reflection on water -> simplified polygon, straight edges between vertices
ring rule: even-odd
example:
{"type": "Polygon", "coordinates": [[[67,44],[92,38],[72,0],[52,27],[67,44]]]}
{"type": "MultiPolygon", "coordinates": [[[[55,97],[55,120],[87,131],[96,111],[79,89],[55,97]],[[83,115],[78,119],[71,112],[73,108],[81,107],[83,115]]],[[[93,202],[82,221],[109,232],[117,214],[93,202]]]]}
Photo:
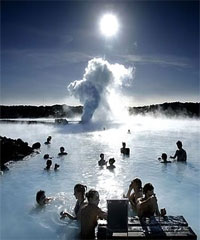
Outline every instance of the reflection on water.
{"type": "MultiPolygon", "coordinates": [[[[72,221],[68,219],[61,220],[59,213],[64,210],[72,213],[76,201],[73,195],[73,188],[76,183],[82,183],[90,188],[96,188],[100,194],[100,206],[106,211],[106,199],[121,198],[127,191],[131,180],[136,177],[141,178],[143,183],[150,182],[154,185],[160,208],[166,207],[168,215],[183,215],[196,233],[200,236],[199,227],[199,194],[200,184],[198,180],[200,167],[199,158],[200,153],[199,146],[199,122],[194,120],[175,120],[144,118],[136,117],[126,124],[122,123],[95,123],[84,125],[76,124],[54,127],[55,126],[16,124],[0,124],[0,131],[3,136],[14,138],[21,138],[31,145],[38,140],[42,145],[40,154],[29,157],[24,161],[20,161],[9,165],[10,171],[0,177],[1,209],[1,239],[6,240],[27,239],[78,239],[79,227],[76,221],[72,221]],[[184,149],[188,152],[188,160],[187,164],[174,162],[167,164],[160,163],[157,159],[164,151],[169,156],[174,154],[177,140],[182,140],[184,149]],[[46,190],[46,196],[51,196],[55,199],[44,207],[38,207],[35,201],[36,192],[41,189],[46,190]],[[114,156],[116,169],[110,171],[105,167],[101,170],[97,164],[100,153],[104,153],[106,161],[114,156]],[[45,161],[42,156],[47,153],[53,157],[52,162],[60,165],[59,171],[44,171],[45,161]],[[123,157],[120,153],[121,143],[125,141],[131,152],[130,157],[123,157]],[[69,155],[58,158],[60,146],[64,146],[69,155]],[[43,145],[48,135],[52,136],[52,143],[48,145],[43,145]],[[129,128],[132,134],[126,134],[129,128]]],[[[135,215],[130,208],[129,215],[135,215]]]]}

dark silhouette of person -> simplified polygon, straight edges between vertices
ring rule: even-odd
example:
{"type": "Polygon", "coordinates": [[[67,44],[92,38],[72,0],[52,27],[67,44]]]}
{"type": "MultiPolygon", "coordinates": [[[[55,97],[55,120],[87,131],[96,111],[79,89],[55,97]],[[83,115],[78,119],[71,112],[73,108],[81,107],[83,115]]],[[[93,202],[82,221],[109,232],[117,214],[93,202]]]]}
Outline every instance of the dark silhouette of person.
{"type": "Polygon", "coordinates": [[[124,142],[122,142],[122,148],[120,149],[121,153],[125,155],[129,155],[130,153],[130,148],[126,148],[126,143],[124,142]]]}
{"type": "Polygon", "coordinates": [[[43,144],[48,144],[46,145],[51,144],[51,141],[52,137],[50,136],[48,136],[47,141],[43,144]]]}
{"type": "Polygon", "coordinates": [[[177,144],[178,151],[177,149],[174,155],[175,156],[171,156],[169,157],[173,159],[177,158],[177,161],[186,161],[187,159],[187,155],[186,151],[182,148],[182,143],[181,141],[177,141],[176,145],[177,144]]]}
{"type": "Polygon", "coordinates": [[[60,147],[60,153],[57,154],[60,156],[67,155],[69,153],[65,152],[65,148],[64,147],[60,147]]]}
{"type": "Polygon", "coordinates": [[[98,165],[101,166],[106,165],[106,162],[104,158],[104,154],[102,152],[100,155],[100,160],[98,161],[98,165]]]}
{"type": "Polygon", "coordinates": [[[45,170],[50,170],[52,163],[52,162],[49,158],[46,162],[46,168],[43,169],[45,170]]]}

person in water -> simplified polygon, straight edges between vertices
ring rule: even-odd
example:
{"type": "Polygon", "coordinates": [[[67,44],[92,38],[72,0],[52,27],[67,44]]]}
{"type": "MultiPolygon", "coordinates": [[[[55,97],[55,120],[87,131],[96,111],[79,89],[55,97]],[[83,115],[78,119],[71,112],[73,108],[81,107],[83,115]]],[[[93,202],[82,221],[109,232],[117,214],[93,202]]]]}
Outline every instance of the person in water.
{"type": "Polygon", "coordinates": [[[138,199],[143,197],[142,182],[139,178],[136,178],[130,183],[129,188],[127,193],[124,197],[128,198],[131,204],[131,205],[134,209],[136,208],[136,204],[138,199]]]}
{"type": "Polygon", "coordinates": [[[45,166],[44,170],[50,170],[52,163],[52,162],[49,158],[46,162],[46,168],[45,166]]]}
{"type": "Polygon", "coordinates": [[[60,147],[60,153],[57,154],[60,156],[67,155],[69,153],[65,152],[65,148],[64,147],[60,147]]]}
{"type": "Polygon", "coordinates": [[[36,195],[36,202],[41,206],[42,206],[52,200],[52,199],[53,198],[47,197],[46,198],[45,191],[41,190],[37,192],[36,195]]]}
{"type": "Polygon", "coordinates": [[[48,144],[46,145],[51,144],[51,141],[52,137],[50,136],[48,136],[47,141],[43,144],[48,144]]]}
{"type": "Polygon", "coordinates": [[[98,161],[98,165],[101,166],[106,165],[106,162],[104,158],[104,154],[102,152],[100,155],[100,160],[98,161]]]}
{"type": "Polygon", "coordinates": [[[146,183],[143,188],[143,192],[145,196],[142,198],[138,198],[136,207],[138,216],[141,218],[142,217],[150,217],[155,215],[158,216],[162,216],[166,215],[166,211],[165,209],[161,209],[161,213],[160,213],[157,202],[157,199],[154,193],[154,188],[152,184],[150,183],[146,183]]]}
{"type": "Polygon", "coordinates": [[[178,151],[177,149],[174,155],[175,156],[171,156],[169,157],[173,159],[177,158],[177,161],[186,161],[187,159],[187,155],[186,151],[182,148],[182,143],[181,141],[177,141],[176,145],[177,144],[178,151]]]}
{"type": "Polygon", "coordinates": [[[50,154],[44,154],[43,158],[46,160],[48,159],[52,159],[53,158],[48,155],[50,154]]]}
{"type": "Polygon", "coordinates": [[[76,184],[74,187],[74,195],[77,200],[76,203],[74,210],[74,215],[71,214],[67,212],[62,211],[60,214],[61,216],[61,218],[68,217],[72,220],[80,220],[80,211],[83,206],[86,205],[85,191],[87,190],[87,186],[80,184],[76,184]]]}
{"type": "Polygon", "coordinates": [[[171,161],[168,161],[167,158],[167,154],[166,153],[162,153],[161,158],[159,156],[158,160],[162,160],[159,162],[164,163],[171,163],[171,161]]]}
{"type": "Polygon", "coordinates": [[[90,191],[86,193],[87,201],[88,199],[88,204],[81,209],[81,238],[84,239],[95,239],[95,228],[97,225],[97,220],[98,218],[103,219],[107,219],[107,213],[101,210],[98,206],[100,200],[99,198],[99,194],[96,190],[92,189],[90,191]]]}
{"type": "Polygon", "coordinates": [[[122,148],[120,149],[121,153],[125,155],[129,155],[130,153],[130,148],[126,148],[126,143],[124,142],[122,142],[122,148]]]}
{"type": "Polygon", "coordinates": [[[57,169],[61,166],[59,165],[56,163],[55,162],[54,170],[59,170],[57,169]]]}
{"type": "Polygon", "coordinates": [[[107,169],[112,170],[115,168],[114,162],[115,164],[115,159],[114,158],[110,158],[109,161],[109,166],[107,166],[107,169]]]}

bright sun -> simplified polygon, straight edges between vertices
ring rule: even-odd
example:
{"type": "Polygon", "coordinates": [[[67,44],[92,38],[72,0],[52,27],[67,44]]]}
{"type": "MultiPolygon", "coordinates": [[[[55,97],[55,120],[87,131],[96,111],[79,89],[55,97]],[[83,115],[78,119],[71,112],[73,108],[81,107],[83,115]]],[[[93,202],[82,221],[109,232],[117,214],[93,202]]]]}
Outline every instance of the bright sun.
{"type": "Polygon", "coordinates": [[[113,15],[111,14],[107,14],[103,16],[100,22],[100,27],[102,34],[106,36],[106,37],[110,37],[116,34],[118,30],[119,26],[117,18],[113,15]]]}

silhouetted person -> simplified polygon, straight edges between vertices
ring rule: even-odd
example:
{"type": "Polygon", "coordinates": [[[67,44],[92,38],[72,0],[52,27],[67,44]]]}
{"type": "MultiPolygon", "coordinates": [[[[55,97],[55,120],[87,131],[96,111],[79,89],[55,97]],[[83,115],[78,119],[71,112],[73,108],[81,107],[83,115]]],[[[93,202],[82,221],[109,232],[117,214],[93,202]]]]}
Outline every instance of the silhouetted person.
{"type": "Polygon", "coordinates": [[[161,163],[171,163],[171,161],[168,161],[167,158],[167,154],[166,153],[162,153],[161,158],[159,156],[158,160],[162,160],[161,163]]]}
{"type": "Polygon", "coordinates": [[[46,163],[46,168],[43,169],[45,170],[50,170],[52,163],[52,162],[49,158],[46,163]]]}
{"type": "Polygon", "coordinates": [[[57,170],[58,169],[60,165],[59,165],[56,163],[54,167],[54,170],[57,170]]]}
{"type": "Polygon", "coordinates": [[[69,153],[65,152],[65,148],[64,147],[60,147],[60,153],[57,154],[60,156],[67,155],[69,153]]]}
{"type": "Polygon", "coordinates": [[[122,142],[122,148],[120,149],[121,153],[125,155],[129,155],[130,153],[130,149],[128,148],[126,148],[126,143],[124,142],[122,142]]]}
{"type": "Polygon", "coordinates": [[[106,162],[104,158],[104,154],[102,152],[100,155],[100,160],[98,161],[98,165],[101,166],[106,165],[106,162]]]}
{"type": "Polygon", "coordinates": [[[177,144],[176,142],[178,149],[178,151],[177,149],[174,155],[175,156],[171,156],[169,157],[174,159],[177,158],[177,161],[186,161],[187,159],[187,155],[186,151],[182,148],[182,143],[181,141],[177,141],[177,144]]]}
{"type": "Polygon", "coordinates": [[[80,214],[82,207],[86,205],[85,197],[85,193],[87,189],[87,186],[80,184],[76,184],[74,187],[74,195],[76,199],[77,199],[76,204],[74,208],[74,215],[76,216],[74,216],[71,214],[67,212],[62,211],[60,214],[61,216],[61,218],[68,217],[72,220],[80,220],[80,214]]]}
{"type": "Polygon", "coordinates": [[[112,170],[116,167],[114,164],[115,163],[115,159],[114,158],[110,158],[109,160],[109,164],[111,165],[107,166],[107,169],[112,170]]]}
{"type": "Polygon", "coordinates": [[[44,154],[43,158],[46,160],[48,159],[52,159],[53,158],[48,155],[50,154],[44,154]]]}
{"type": "Polygon", "coordinates": [[[46,145],[51,144],[51,141],[52,137],[50,136],[48,136],[47,141],[43,144],[48,144],[46,145]]]}

